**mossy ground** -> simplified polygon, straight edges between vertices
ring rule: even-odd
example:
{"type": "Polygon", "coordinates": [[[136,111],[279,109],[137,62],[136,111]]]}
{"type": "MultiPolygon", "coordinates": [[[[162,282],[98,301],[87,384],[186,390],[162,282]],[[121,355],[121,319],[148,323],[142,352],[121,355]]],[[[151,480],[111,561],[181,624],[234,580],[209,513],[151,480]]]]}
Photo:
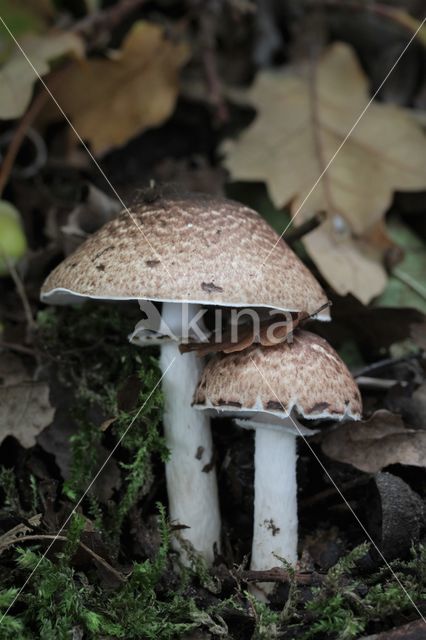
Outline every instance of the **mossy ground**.
{"type": "MultiPolygon", "coordinates": [[[[244,563],[244,555],[218,558],[217,566],[210,573],[195,556],[192,568],[180,568],[169,541],[173,532],[167,520],[163,463],[168,454],[161,432],[162,397],[159,388],[151,393],[160,376],[154,350],[140,350],[129,345],[125,338],[134,323],[128,308],[93,305],[72,309],[50,309],[39,314],[37,344],[44,377],[54,380],[71,398],[66,414],[75,427],[68,446],[72,452],[66,481],[53,460],[39,447],[24,458],[19,468],[4,467],[1,474],[2,506],[3,535],[0,539],[1,613],[0,638],[58,640],[73,638],[98,639],[102,638],[157,639],[189,638],[198,630],[201,638],[258,639],[350,639],[419,617],[412,603],[424,610],[426,598],[426,551],[421,547],[412,550],[411,558],[394,561],[391,567],[406,590],[402,590],[389,568],[375,560],[367,545],[352,544],[328,572],[313,572],[312,584],[301,584],[294,573],[273,606],[260,604],[250,596],[234,562],[244,563]],[[83,500],[79,500],[110,451],[118,473],[107,499],[94,486],[83,500]],[[7,544],[7,530],[21,523],[23,534],[33,539],[7,544]],[[43,558],[48,543],[76,507],[61,535],[67,539],[56,542],[43,558]],[[44,472],[34,472],[34,458],[43,461],[44,472]],[[30,519],[40,513],[40,522],[30,519]]],[[[245,536],[236,530],[233,537],[245,536]]]]}

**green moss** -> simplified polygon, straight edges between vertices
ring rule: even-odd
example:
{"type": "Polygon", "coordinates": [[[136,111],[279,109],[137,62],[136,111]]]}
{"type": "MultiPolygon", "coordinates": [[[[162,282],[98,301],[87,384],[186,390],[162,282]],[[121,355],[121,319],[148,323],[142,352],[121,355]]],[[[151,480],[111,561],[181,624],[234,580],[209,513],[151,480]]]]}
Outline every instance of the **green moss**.
{"type": "MultiPolygon", "coordinates": [[[[72,568],[71,560],[76,550],[85,521],[76,515],[68,530],[68,541],[56,562],[42,556],[39,552],[29,549],[18,549],[18,567],[24,575],[32,574],[31,581],[15,603],[16,614],[4,616],[0,638],[16,638],[17,631],[21,640],[37,637],[43,640],[67,640],[73,629],[82,633],[87,640],[94,640],[104,636],[131,640],[139,638],[172,640],[179,637],[196,626],[192,619],[197,608],[194,601],[180,590],[165,592],[161,585],[167,571],[170,546],[170,536],[163,506],[158,505],[160,530],[162,543],[154,560],[135,564],[130,576],[124,585],[114,591],[103,591],[97,584],[90,584],[85,576],[72,568]]],[[[18,594],[18,590],[14,588],[0,591],[0,611],[4,612],[18,594]]]]}
{"type": "MultiPolygon", "coordinates": [[[[241,587],[221,598],[223,586],[195,553],[188,549],[193,564],[177,577],[174,568],[176,563],[170,548],[170,533],[163,505],[157,505],[161,545],[154,559],[133,564],[126,582],[117,588],[105,585],[94,568],[78,571],[75,562],[76,552],[85,521],[81,516],[75,516],[68,527],[66,543],[60,552],[43,559],[37,547],[18,550],[17,567],[4,575],[4,590],[0,592],[0,617],[18,595],[17,600],[0,625],[0,638],[62,640],[74,634],[91,640],[109,638],[170,640],[183,637],[191,629],[202,629],[217,637],[233,640],[233,634],[228,628],[228,620],[241,616],[247,630],[244,637],[259,640],[277,638],[315,640],[349,640],[370,632],[378,620],[383,629],[390,628],[397,616],[414,614],[412,600],[418,604],[426,601],[426,553],[423,547],[415,548],[409,561],[396,561],[366,576],[359,570],[360,561],[368,551],[367,545],[361,545],[344,557],[322,577],[321,587],[298,587],[294,572],[287,566],[291,577],[287,601],[282,610],[257,601],[241,587]],[[32,575],[22,594],[17,590],[32,575]],[[392,572],[396,573],[406,592],[396,582],[392,572]]],[[[153,478],[152,459],[166,460],[168,452],[161,434],[162,397],[159,388],[151,393],[160,376],[156,360],[151,353],[128,345],[126,339],[133,322],[114,307],[89,306],[79,309],[52,309],[40,315],[39,346],[45,351],[63,385],[72,390],[75,400],[74,416],[78,429],[71,442],[72,454],[71,475],[58,499],[75,504],[104,460],[106,450],[112,452],[121,474],[121,481],[108,505],[101,504],[92,492],[79,507],[91,518],[117,557],[129,510],[146,492],[153,478]],[[137,392],[132,406],[124,412],[116,391],[126,386],[130,375],[137,392]],[[114,418],[106,433],[99,428],[105,418],[114,418]],[[104,449],[101,459],[95,455],[102,445],[104,449]]],[[[19,511],[20,493],[16,488],[12,471],[6,469],[0,475],[6,507],[19,511]]],[[[29,494],[35,495],[34,479],[29,494]]]]}
{"type": "Polygon", "coordinates": [[[311,620],[308,631],[304,635],[305,639],[317,638],[323,636],[344,640],[355,638],[367,629],[368,624],[374,620],[386,621],[396,614],[408,613],[414,610],[413,603],[426,600],[426,584],[425,580],[426,562],[426,555],[424,547],[413,549],[411,560],[404,562],[395,562],[368,577],[363,583],[357,575],[356,564],[366,553],[368,545],[360,545],[330,569],[321,587],[312,590],[313,599],[306,605],[306,610],[311,620]],[[400,583],[396,580],[395,574],[400,583]]]}
{"type": "Polygon", "coordinates": [[[122,472],[121,488],[113,511],[108,513],[101,506],[91,490],[87,497],[88,512],[97,526],[113,539],[119,536],[126,515],[150,480],[151,474],[151,458],[154,454],[165,460],[169,454],[159,430],[163,408],[161,389],[157,386],[160,376],[158,365],[150,350],[143,350],[129,344],[126,338],[136,320],[113,305],[88,305],[81,307],[61,309],[55,308],[44,311],[38,316],[39,344],[55,363],[61,383],[73,389],[76,398],[72,415],[78,426],[76,434],[71,437],[72,461],[69,477],[62,490],[69,500],[76,502],[87,488],[105,460],[106,452],[102,445],[104,437],[99,418],[95,422],[92,415],[114,418],[110,431],[115,436],[114,455],[122,472]],[[130,376],[137,376],[142,384],[134,409],[122,412],[117,403],[117,391],[130,376]]]}

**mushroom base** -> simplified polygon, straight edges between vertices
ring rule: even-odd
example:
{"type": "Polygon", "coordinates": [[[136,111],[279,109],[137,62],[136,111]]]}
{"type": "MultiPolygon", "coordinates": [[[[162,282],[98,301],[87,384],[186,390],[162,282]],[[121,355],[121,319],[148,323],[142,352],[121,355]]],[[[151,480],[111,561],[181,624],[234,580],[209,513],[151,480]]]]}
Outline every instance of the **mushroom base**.
{"type": "Polygon", "coordinates": [[[211,564],[214,558],[214,548],[220,548],[220,519],[216,473],[213,461],[213,447],[209,419],[203,412],[195,410],[192,406],[193,393],[201,375],[202,361],[194,354],[182,355],[176,342],[169,342],[161,346],[160,366],[164,376],[162,382],[165,403],[164,430],[167,445],[170,450],[170,457],[166,464],[166,476],[169,501],[169,512],[172,523],[189,527],[178,530],[174,544],[180,552],[184,564],[190,564],[190,556],[185,541],[201,554],[207,563],[211,564]]]}
{"type": "MultiPolygon", "coordinates": [[[[296,434],[285,430],[269,429],[267,425],[256,427],[255,440],[255,478],[254,523],[251,565],[251,570],[267,570],[281,565],[280,558],[284,558],[290,564],[295,565],[297,558],[298,525],[296,467],[297,460],[296,445],[296,434]]],[[[251,587],[252,593],[262,600],[266,600],[269,594],[273,591],[274,583],[257,583],[251,587]]]]}

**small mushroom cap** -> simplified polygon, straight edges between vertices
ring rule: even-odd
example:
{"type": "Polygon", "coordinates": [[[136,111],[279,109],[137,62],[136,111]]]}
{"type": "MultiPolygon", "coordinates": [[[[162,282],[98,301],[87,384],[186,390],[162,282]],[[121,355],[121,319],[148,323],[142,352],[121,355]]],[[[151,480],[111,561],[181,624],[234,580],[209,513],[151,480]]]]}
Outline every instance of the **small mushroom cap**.
{"type": "MultiPolygon", "coordinates": [[[[77,250],[54,269],[42,286],[41,297],[45,303],[64,304],[81,301],[88,298],[115,300],[142,299],[156,301],[180,302],[237,307],[267,307],[287,311],[305,311],[311,315],[327,302],[326,295],[314,277],[294,253],[258,213],[234,201],[197,194],[183,197],[163,197],[151,203],[143,202],[129,207],[131,215],[124,211],[87,239],[77,250]],[[275,250],[267,257],[276,242],[275,250]]],[[[329,320],[329,312],[327,308],[318,315],[320,319],[329,320]]]]}
{"type": "Polygon", "coordinates": [[[255,412],[265,422],[265,414],[270,414],[272,423],[276,423],[276,418],[286,419],[292,411],[307,419],[341,419],[345,418],[360,419],[362,408],[360,392],[347,367],[326,340],[310,332],[299,330],[294,332],[292,343],[285,342],[267,347],[254,345],[244,351],[215,357],[207,363],[194,396],[194,405],[201,409],[213,409],[234,415],[248,417],[255,412]]]}

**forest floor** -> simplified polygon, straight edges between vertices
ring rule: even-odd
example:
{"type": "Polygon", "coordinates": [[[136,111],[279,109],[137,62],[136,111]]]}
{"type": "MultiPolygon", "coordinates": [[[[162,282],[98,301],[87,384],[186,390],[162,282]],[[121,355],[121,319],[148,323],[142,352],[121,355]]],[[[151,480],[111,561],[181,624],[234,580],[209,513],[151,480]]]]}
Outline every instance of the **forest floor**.
{"type": "MultiPolygon", "coordinates": [[[[226,3],[226,20],[221,21],[214,9],[203,14],[195,3],[135,3],[135,12],[103,27],[94,49],[98,62],[111,64],[114,56],[102,55],[106,31],[110,48],[119,48],[138,20],[169,28],[178,24],[191,34],[192,57],[174,97],[175,107],[162,122],[142,123],[137,132],[103,127],[108,118],[103,97],[96,136],[91,134],[90,123],[74,115],[100,165],[94,166],[81,144],[70,142],[68,124],[50,116],[39,86],[25,115],[2,117],[1,133],[16,136],[15,118],[26,132],[35,130],[36,153],[27,138],[14,161],[0,171],[0,226],[6,200],[18,210],[28,249],[19,262],[0,263],[0,636],[23,640],[101,639],[272,640],[420,639],[425,637],[426,595],[425,499],[426,495],[426,337],[424,284],[424,197],[403,171],[393,181],[369,181],[380,195],[381,217],[357,232],[360,216],[348,216],[349,243],[330,265],[304,237],[321,226],[323,202],[284,237],[320,281],[332,303],[333,323],[311,322],[308,327],[331,342],[361,385],[365,415],[355,438],[327,424],[324,432],[298,444],[299,563],[295,570],[284,563],[264,576],[248,570],[253,518],[253,435],[225,420],[212,421],[223,523],[223,547],[210,569],[194,554],[190,567],[182,568],[172,545],[173,524],[168,521],[164,463],[168,454],[162,433],[162,391],[149,395],[160,376],[156,348],[139,349],[126,341],[140,315],[137,304],[92,302],[73,307],[48,307],[39,303],[40,286],[53,267],[121,208],[99,168],[127,204],[153,180],[180,190],[195,190],[235,198],[258,210],[280,234],[292,218],[285,177],[276,184],[272,178],[244,179],[244,163],[223,141],[241,136],[244,160],[251,152],[250,127],[259,122],[272,142],[278,122],[291,120],[279,111],[269,131],[271,94],[245,102],[241,92],[265,66],[290,68],[308,36],[355,75],[350,46],[359,58],[371,94],[385,68],[370,46],[377,38],[388,53],[413,33],[394,19],[389,28],[368,15],[369,33],[360,12],[346,16],[325,12],[319,25],[305,9],[302,17],[291,2],[273,17],[280,40],[274,55],[267,51],[271,30],[262,40],[251,12],[240,14],[237,1],[226,3]],[[277,584],[268,606],[250,596],[249,583],[267,578],[277,584]],[[340,267],[342,256],[351,255],[354,262],[348,272],[340,267]],[[40,139],[47,155],[41,168],[37,165],[40,139]],[[109,462],[86,494],[86,490],[107,458],[109,462]],[[346,279],[343,291],[338,282],[341,273],[346,279]],[[132,419],[132,428],[120,439],[132,419]]],[[[423,44],[418,42],[406,70],[380,93],[377,109],[410,110],[410,131],[421,134],[423,44]]],[[[66,66],[45,76],[66,102],[72,81],[66,66]]],[[[71,16],[74,32],[87,40],[82,16],[71,16]]],[[[417,158],[417,135],[407,136],[417,158]]],[[[329,70],[319,68],[319,90],[329,70]]],[[[277,158],[289,168],[294,158],[277,158]]],[[[178,55],[164,52],[170,62],[178,55]]],[[[129,90],[128,104],[137,100],[129,90]]]]}

